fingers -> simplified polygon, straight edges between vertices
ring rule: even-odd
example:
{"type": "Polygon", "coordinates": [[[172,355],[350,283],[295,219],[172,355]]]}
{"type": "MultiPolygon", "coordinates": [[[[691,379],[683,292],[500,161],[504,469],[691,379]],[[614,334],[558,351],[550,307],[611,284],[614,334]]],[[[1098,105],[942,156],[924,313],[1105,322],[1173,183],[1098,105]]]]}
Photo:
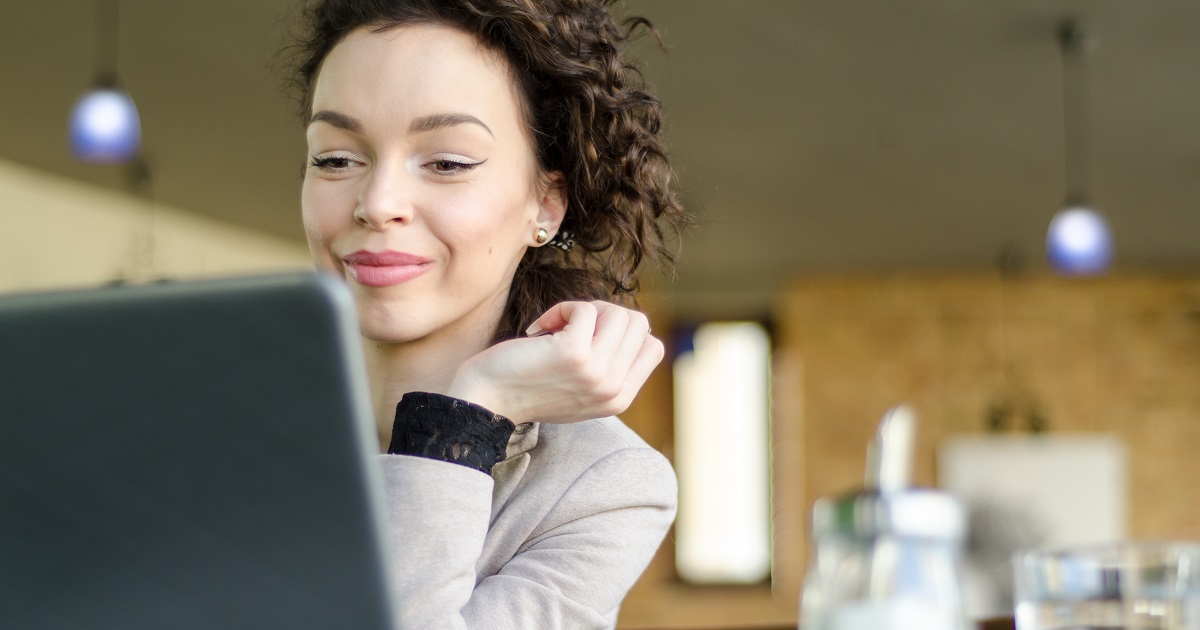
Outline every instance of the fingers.
{"type": "Polygon", "coordinates": [[[663,356],[663,347],[660,341],[651,336],[648,318],[642,313],[604,302],[595,302],[598,313],[595,334],[592,341],[590,368],[595,385],[593,391],[595,399],[609,415],[620,413],[626,409],[663,356]]]}
{"type": "Polygon", "coordinates": [[[645,315],[639,312],[607,304],[608,310],[602,311],[598,321],[594,345],[598,353],[609,358],[609,370],[622,373],[627,372],[639,354],[650,332],[649,320],[645,315]]]}
{"type": "MultiPolygon", "coordinates": [[[[663,344],[651,335],[649,321],[643,313],[605,302],[564,302],[551,307],[529,329],[530,336],[553,333],[546,341],[553,358],[546,365],[558,365],[547,376],[566,397],[574,401],[566,417],[558,416],[559,421],[565,421],[606,416],[623,412],[631,403],[664,355],[663,344]]],[[[557,415],[537,413],[539,417],[553,420],[557,415]]],[[[539,391],[548,391],[555,388],[542,387],[539,391]]]]}
{"type": "Polygon", "coordinates": [[[624,373],[634,361],[649,330],[649,322],[644,314],[613,304],[601,301],[587,302],[566,302],[558,304],[547,311],[530,329],[543,329],[534,336],[551,332],[566,333],[558,336],[558,341],[570,350],[576,359],[587,365],[599,377],[601,373],[613,370],[624,373]]]}
{"type": "Polygon", "coordinates": [[[661,363],[665,356],[665,348],[663,343],[658,339],[652,336],[647,336],[636,358],[629,371],[630,376],[628,382],[635,385],[635,393],[645,382],[656,367],[661,363]]]}
{"type": "Polygon", "coordinates": [[[591,344],[594,354],[607,360],[617,352],[623,341],[629,334],[629,329],[631,314],[629,310],[612,304],[601,302],[593,302],[592,304],[597,310],[597,316],[596,327],[591,344]]]}
{"type": "Polygon", "coordinates": [[[621,392],[612,402],[611,416],[624,412],[633,401],[649,377],[662,360],[664,356],[664,347],[661,341],[654,337],[647,335],[644,339],[634,360],[627,371],[621,392]]]}
{"type": "MultiPolygon", "coordinates": [[[[525,331],[531,337],[549,332],[557,332],[564,329],[574,321],[576,328],[595,328],[596,311],[595,306],[589,302],[579,302],[559,302],[544,313],[525,331]]],[[[589,335],[593,331],[588,330],[589,335]]]]}

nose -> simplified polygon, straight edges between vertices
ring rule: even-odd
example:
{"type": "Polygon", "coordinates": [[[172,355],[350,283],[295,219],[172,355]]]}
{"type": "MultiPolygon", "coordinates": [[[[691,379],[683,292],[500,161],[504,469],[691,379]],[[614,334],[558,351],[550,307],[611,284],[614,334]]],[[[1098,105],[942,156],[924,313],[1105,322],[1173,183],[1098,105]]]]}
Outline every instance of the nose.
{"type": "Polygon", "coordinates": [[[407,181],[408,175],[403,165],[380,161],[374,165],[369,174],[362,182],[354,215],[355,221],[364,227],[379,230],[392,223],[406,224],[412,222],[413,210],[412,200],[409,193],[412,189],[411,182],[407,181]]]}

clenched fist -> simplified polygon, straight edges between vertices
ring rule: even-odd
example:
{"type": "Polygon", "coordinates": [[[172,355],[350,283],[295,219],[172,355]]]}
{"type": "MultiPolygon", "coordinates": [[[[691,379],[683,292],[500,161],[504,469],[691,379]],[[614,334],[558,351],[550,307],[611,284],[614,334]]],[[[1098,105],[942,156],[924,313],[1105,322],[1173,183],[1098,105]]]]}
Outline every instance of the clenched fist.
{"type": "Polygon", "coordinates": [[[500,343],[472,357],[459,368],[447,394],[480,405],[517,423],[532,422],[566,423],[618,414],[627,408],[664,354],[663,344],[650,334],[648,319],[642,313],[602,301],[561,303],[552,307],[531,326],[528,337],[500,343]]]}

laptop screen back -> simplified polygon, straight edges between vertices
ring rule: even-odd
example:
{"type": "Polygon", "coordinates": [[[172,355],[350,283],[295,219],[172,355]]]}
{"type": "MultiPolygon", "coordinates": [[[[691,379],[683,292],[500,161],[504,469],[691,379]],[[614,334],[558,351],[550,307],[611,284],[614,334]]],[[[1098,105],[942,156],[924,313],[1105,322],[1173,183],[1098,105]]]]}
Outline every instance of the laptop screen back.
{"type": "Polygon", "coordinates": [[[279,276],[170,283],[0,298],[0,628],[175,628],[391,628],[385,560],[380,478],[371,458],[378,450],[351,297],[336,280],[312,273],[279,276]]]}

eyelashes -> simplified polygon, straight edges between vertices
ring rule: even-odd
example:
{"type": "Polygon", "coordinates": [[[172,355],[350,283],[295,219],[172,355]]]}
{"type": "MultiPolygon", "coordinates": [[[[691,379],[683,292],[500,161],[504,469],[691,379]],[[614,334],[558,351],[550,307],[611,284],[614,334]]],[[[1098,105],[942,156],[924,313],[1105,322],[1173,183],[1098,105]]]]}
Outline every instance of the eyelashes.
{"type": "MultiPolygon", "coordinates": [[[[450,176],[467,172],[485,163],[487,159],[476,162],[447,159],[440,159],[427,162],[421,167],[439,176],[450,176]]],[[[324,156],[315,155],[310,156],[309,167],[318,169],[328,172],[341,172],[347,170],[359,162],[351,157],[341,156],[324,156]]]]}
{"type": "Polygon", "coordinates": [[[462,161],[442,159],[429,162],[424,166],[438,175],[452,175],[469,171],[483,164],[486,160],[475,162],[462,161]]]}
{"type": "Polygon", "coordinates": [[[315,155],[310,158],[309,167],[325,170],[343,170],[349,167],[352,160],[348,157],[340,156],[321,157],[315,155]]]}

